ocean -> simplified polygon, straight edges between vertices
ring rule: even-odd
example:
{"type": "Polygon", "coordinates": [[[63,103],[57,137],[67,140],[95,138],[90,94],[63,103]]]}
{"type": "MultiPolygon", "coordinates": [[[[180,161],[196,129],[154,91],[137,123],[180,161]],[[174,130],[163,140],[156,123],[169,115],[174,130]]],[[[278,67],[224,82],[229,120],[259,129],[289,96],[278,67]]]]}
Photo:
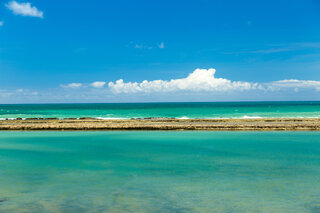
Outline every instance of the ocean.
{"type": "Polygon", "coordinates": [[[28,104],[6,105],[0,105],[0,119],[20,118],[28,118],[32,117],[45,118],[49,117],[64,118],[68,118],[91,117],[103,119],[126,119],[135,118],[158,117],[178,118],[182,119],[189,118],[277,118],[281,117],[286,118],[320,118],[320,101],[316,102],[228,102],[206,103],[130,103],[96,104],[28,104]]]}
{"type": "Polygon", "coordinates": [[[263,213],[315,213],[320,211],[320,132],[177,132],[115,131],[113,132],[0,132],[0,212],[47,212],[118,212],[162,212],[187,213],[191,212],[244,213],[258,212],[263,213]]]}

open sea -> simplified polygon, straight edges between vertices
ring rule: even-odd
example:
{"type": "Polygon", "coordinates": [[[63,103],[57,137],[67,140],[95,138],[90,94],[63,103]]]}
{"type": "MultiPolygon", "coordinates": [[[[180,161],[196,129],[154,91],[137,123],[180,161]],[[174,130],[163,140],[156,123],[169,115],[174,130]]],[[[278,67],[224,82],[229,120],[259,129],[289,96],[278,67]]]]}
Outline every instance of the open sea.
{"type": "Polygon", "coordinates": [[[242,213],[248,212],[267,213],[320,213],[320,132],[190,132],[124,131],[102,132],[60,132],[0,132],[0,212],[46,213],[61,212],[75,213],[90,212],[98,213],[103,212],[189,213],[193,212],[242,213]]]}
{"type": "Polygon", "coordinates": [[[304,117],[309,118],[320,118],[320,101],[317,102],[227,102],[205,103],[129,103],[107,104],[30,104],[8,105],[0,105],[0,119],[13,118],[25,118],[34,117],[45,118],[49,117],[64,118],[68,118],[91,117],[105,119],[120,119],[139,118],[154,117],[187,118],[277,118],[281,117],[286,118],[300,118],[304,117]]]}

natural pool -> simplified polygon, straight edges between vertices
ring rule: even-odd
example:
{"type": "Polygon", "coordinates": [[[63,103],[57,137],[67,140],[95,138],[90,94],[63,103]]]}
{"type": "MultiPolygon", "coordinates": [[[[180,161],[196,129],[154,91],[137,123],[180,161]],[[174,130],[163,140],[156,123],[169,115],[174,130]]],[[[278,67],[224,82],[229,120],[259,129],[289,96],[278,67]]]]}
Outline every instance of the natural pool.
{"type": "Polygon", "coordinates": [[[190,132],[119,131],[115,132],[0,132],[0,202],[0,212],[133,212],[223,212],[228,213],[237,212],[300,212],[320,212],[320,132],[190,132]]]}

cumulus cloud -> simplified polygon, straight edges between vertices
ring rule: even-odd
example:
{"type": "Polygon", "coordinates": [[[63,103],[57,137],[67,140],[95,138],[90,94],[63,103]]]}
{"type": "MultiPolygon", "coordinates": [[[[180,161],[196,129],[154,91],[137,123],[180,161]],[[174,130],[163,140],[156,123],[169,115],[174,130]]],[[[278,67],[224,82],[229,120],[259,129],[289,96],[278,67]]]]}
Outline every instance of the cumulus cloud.
{"type": "Polygon", "coordinates": [[[75,83],[61,85],[62,89],[54,89],[40,92],[39,99],[49,101],[54,99],[60,102],[107,102],[135,102],[187,101],[243,101],[248,100],[252,101],[257,100],[261,101],[284,100],[319,100],[320,94],[320,81],[312,80],[305,80],[291,79],[268,82],[259,82],[237,81],[221,77],[216,77],[216,70],[212,68],[210,69],[196,69],[185,77],[168,80],[158,79],[160,80],[145,80],[137,82],[127,82],[122,79],[111,82],[102,81],[75,83]]]}
{"type": "Polygon", "coordinates": [[[115,93],[132,93],[143,92],[147,93],[154,92],[164,92],[187,91],[206,91],[210,92],[235,91],[241,91],[259,89],[262,87],[257,83],[246,82],[238,81],[233,81],[223,78],[216,78],[215,75],[216,69],[197,69],[185,78],[177,79],[173,79],[169,81],[162,80],[158,80],[150,81],[145,80],[140,83],[136,82],[130,82],[126,83],[121,79],[115,82],[110,82],[108,85],[111,90],[115,93]]]}
{"type": "Polygon", "coordinates": [[[255,82],[235,81],[223,78],[215,78],[216,69],[196,69],[185,78],[168,80],[155,80],[151,81],[145,80],[141,82],[126,82],[122,79],[120,79],[115,82],[109,82],[108,87],[115,93],[141,93],[164,92],[195,91],[194,92],[202,91],[205,92],[217,92],[242,91],[257,90],[269,92],[284,90],[291,90],[297,92],[301,90],[309,90],[320,91],[320,81],[308,80],[301,80],[293,79],[259,83],[255,82]]]}
{"type": "Polygon", "coordinates": [[[185,78],[166,80],[151,80],[153,81],[144,80],[140,82],[126,82],[122,79],[113,82],[97,81],[90,83],[72,83],[60,86],[66,88],[77,89],[81,88],[81,91],[89,90],[90,87],[92,87],[108,93],[111,92],[117,94],[131,94],[136,93],[145,94],[162,93],[164,96],[167,92],[171,95],[180,94],[193,94],[190,92],[195,92],[197,94],[206,94],[210,95],[217,94],[227,94],[232,92],[234,94],[252,94],[253,91],[263,94],[282,91],[292,91],[296,92],[309,91],[320,92],[320,81],[310,80],[303,80],[291,79],[268,82],[263,82],[259,83],[257,82],[235,81],[224,78],[218,78],[215,76],[216,70],[212,68],[210,69],[196,69],[185,78]],[[104,88],[107,83],[107,87],[105,90],[104,88]]]}
{"type": "Polygon", "coordinates": [[[75,89],[80,88],[84,85],[81,83],[71,83],[66,85],[62,85],[60,86],[64,88],[68,88],[75,89]]]}
{"type": "Polygon", "coordinates": [[[103,81],[97,81],[92,83],[91,82],[91,86],[95,88],[100,88],[105,87],[103,86],[107,83],[103,81]]]}
{"type": "Polygon", "coordinates": [[[40,93],[27,89],[5,90],[0,90],[0,102],[4,103],[29,102],[31,103],[38,102],[126,102],[181,101],[241,101],[248,100],[252,101],[257,100],[262,101],[271,100],[319,100],[320,94],[320,81],[291,79],[268,82],[257,82],[235,81],[224,78],[215,77],[216,69],[197,69],[184,78],[168,80],[155,80],[151,81],[145,80],[141,82],[126,82],[121,79],[115,82],[109,82],[108,84],[104,81],[99,81],[87,83],[71,83],[60,86],[65,89],[58,88],[44,89],[40,93]]]}
{"type": "Polygon", "coordinates": [[[32,4],[28,2],[24,3],[19,3],[15,1],[11,1],[6,4],[6,7],[10,10],[16,15],[28,16],[35,17],[43,18],[43,12],[39,10],[34,6],[30,5],[32,4]]]}

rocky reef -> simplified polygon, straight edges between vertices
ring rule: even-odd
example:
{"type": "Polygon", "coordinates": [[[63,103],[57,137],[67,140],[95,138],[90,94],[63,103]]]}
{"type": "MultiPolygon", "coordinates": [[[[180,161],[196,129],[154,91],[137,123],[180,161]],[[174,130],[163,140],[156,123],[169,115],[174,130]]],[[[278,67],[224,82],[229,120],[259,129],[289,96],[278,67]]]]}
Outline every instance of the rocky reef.
{"type": "Polygon", "coordinates": [[[0,120],[0,130],[197,130],[220,131],[226,130],[229,131],[302,131],[320,131],[320,118],[276,118],[254,119],[185,119],[163,118],[130,119],[122,120],[101,120],[94,118],[85,118],[80,118],[82,119],[70,118],[61,119],[55,118],[32,118],[26,119],[4,120],[0,120]]]}

